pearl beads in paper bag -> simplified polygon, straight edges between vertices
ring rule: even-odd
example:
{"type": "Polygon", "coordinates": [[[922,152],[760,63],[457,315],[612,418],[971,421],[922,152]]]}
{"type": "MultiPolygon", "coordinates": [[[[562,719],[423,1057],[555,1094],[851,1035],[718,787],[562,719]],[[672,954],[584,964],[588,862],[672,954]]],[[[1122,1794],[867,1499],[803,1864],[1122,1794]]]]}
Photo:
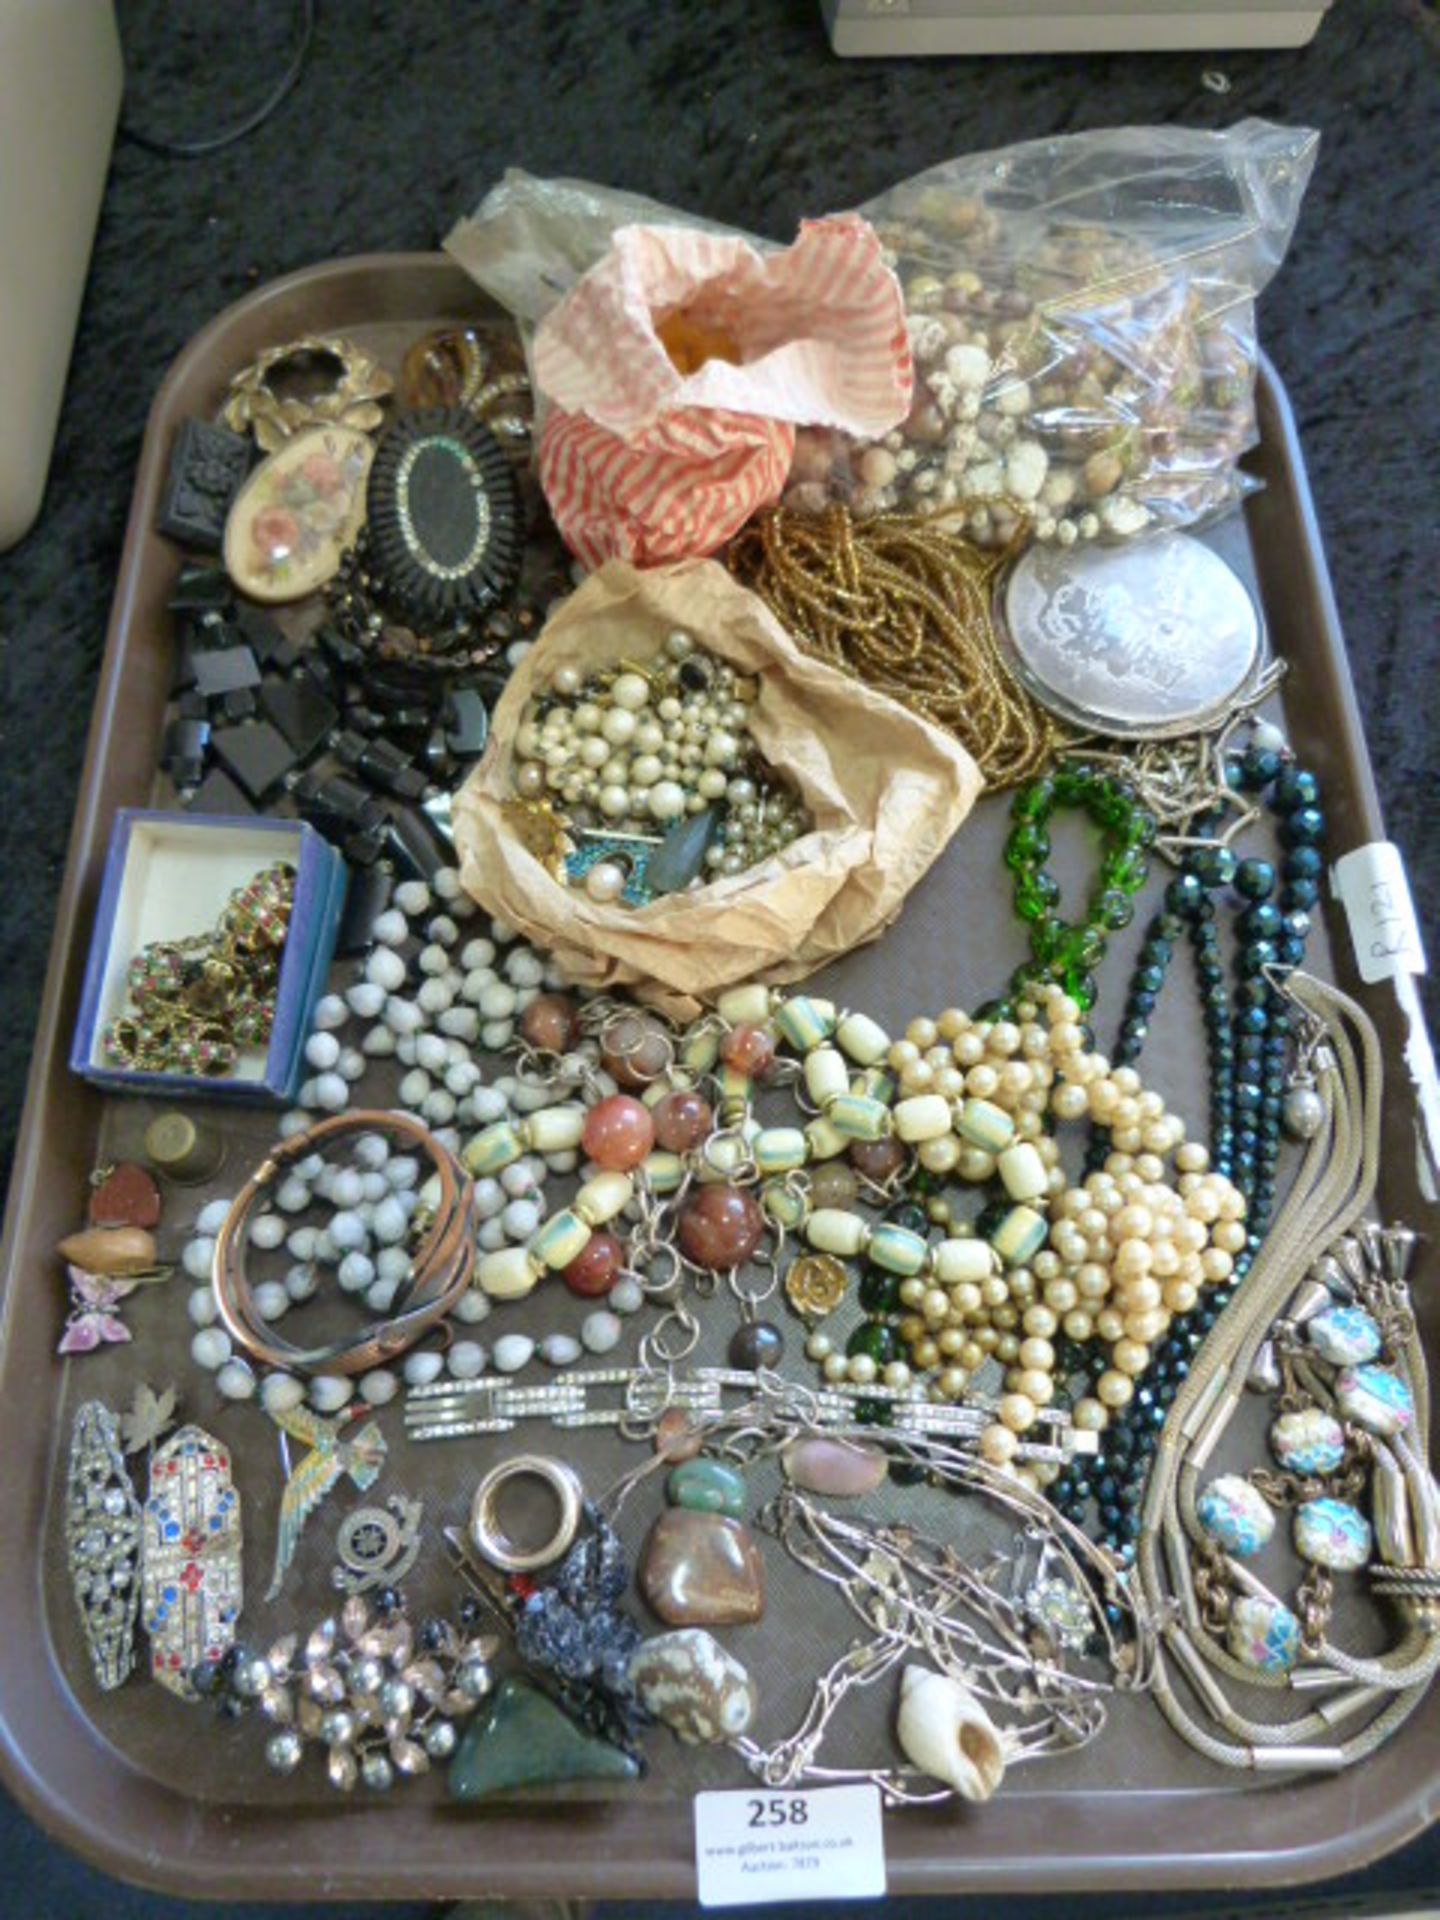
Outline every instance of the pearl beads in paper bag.
{"type": "Polygon", "coordinates": [[[566,601],[516,668],[495,711],[489,748],[454,803],[454,831],[464,884],[480,904],[547,949],[575,983],[595,988],[634,987],[678,1011],[744,980],[787,982],[807,976],[830,959],[878,936],[966,817],[981,789],[980,771],[958,743],[905,708],[802,653],[760,601],[714,562],[696,561],[645,571],[611,561],[566,601]],[[647,660],[680,628],[699,645],[759,679],[749,730],[762,756],[797,787],[815,828],[758,865],[639,908],[593,901],[582,889],[559,882],[522,842],[504,808],[514,797],[514,737],[527,707],[561,667],[572,663],[584,673],[625,658],[647,660]]]}

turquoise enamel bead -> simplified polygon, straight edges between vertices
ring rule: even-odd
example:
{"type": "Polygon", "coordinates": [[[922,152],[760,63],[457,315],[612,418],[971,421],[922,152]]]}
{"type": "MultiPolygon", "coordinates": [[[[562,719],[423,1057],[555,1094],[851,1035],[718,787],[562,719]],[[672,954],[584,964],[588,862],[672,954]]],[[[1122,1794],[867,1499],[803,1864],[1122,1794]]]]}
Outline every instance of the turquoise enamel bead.
{"type": "Polygon", "coordinates": [[[1304,1503],[1296,1509],[1293,1522],[1293,1537],[1296,1551],[1303,1558],[1333,1571],[1354,1571],[1364,1566],[1370,1558],[1372,1537],[1369,1523],[1355,1507],[1338,1499],[1322,1498],[1304,1503]]]}

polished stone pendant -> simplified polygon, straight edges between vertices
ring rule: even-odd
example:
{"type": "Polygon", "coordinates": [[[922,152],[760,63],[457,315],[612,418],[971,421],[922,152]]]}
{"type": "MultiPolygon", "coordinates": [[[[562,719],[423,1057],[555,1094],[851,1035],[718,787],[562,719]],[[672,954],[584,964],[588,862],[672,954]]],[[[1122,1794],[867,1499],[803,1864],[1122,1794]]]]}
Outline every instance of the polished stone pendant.
{"type": "Polygon", "coordinates": [[[149,1494],[144,1509],[142,1618],[151,1643],[151,1676],[184,1699],[196,1697],[192,1676],[196,1668],[217,1667],[232,1644],[243,1597],[241,1509],[232,1481],[229,1452],[210,1435],[194,1425],[181,1428],[156,1452],[151,1465],[149,1494]]]}
{"type": "Polygon", "coordinates": [[[92,1226],[104,1228],[127,1227],[151,1229],[159,1223],[161,1208],[159,1189],[147,1169],[133,1162],[123,1162],[102,1170],[94,1176],[87,1208],[88,1219],[92,1226]]]}
{"type": "Polygon", "coordinates": [[[523,554],[520,502],[515,473],[498,440],[462,408],[428,408],[405,414],[382,435],[366,488],[369,556],[388,600],[421,629],[471,619],[489,608],[516,584],[523,554]]]}
{"type": "Polygon", "coordinates": [[[74,1421],[66,1490],[65,1535],[70,1575],[96,1682],[103,1690],[114,1690],[127,1678],[134,1660],[134,1629],[139,1597],[137,1573],[140,1532],[140,1511],[120,1447],[115,1415],[98,1400],[81,1404],[74,1421]]]}
{"type": "Polygon", "coordinates": [[[294,436],[255,470],[236,497],[225,528],[224,561],[231,580],[245,594],[264,603],[288,603],[318,591],[338,572],[341,560],[366,521],[366,480],[375,450],[369,435],[349,427],[313,427],[294,436]]]}
{"type": "Polygon", "coordinates": [[[631,1755],[579,1729],[549,1697],[527,1681],[512,1677],[503,1682],[487,1707],[466,1730],[449,1769],[449,1789],[453,1798],[468,1802],[526,1788],[592,1780],[622,1780],[639,1778],[639,1764],[631,1755]]]}
{"type": "Polygon", "coordinates": [[[716,1514],[673,1507],[658,1518],[648,1539],[637,1576],[641,1592],[654,1613],[671,1626],[739,1624],[760,1619],[764,1609],[763,1563],[753,1538],[738,1521],[716,1514]]]}
{"type": "Polygon", "coordinates": [[[706,1513],[720,1513],[736,1519],[743,1515],[746,1502],[746,1483],[742,1473],[718,1460],[702,1456],[674,1466],[667,1479],[666,1496],[673,1506],[706,1513]]]}
{"type": "Polygon", "coordinates": [[[1347,1502],[1331,1498],[1322,1498],[1303,1503],[1294,1511],[1293,1536],[1295,1550],[1302,1558],[1333,1571],[1353,1571],[1365,1566],[1371,1555],[1371,1529],[1363,1514],[1347,1502]]]}
{"type": "Polygon", "coordinates": [[[1258,1672],[1276,1674],[1287,1672],[1295,1665],[1300,1653],[1300,1627],[1296,1616],[1280,1602],[1256,1596],[1242,1595],[1233,1600],[1227,1624],[1227,1643],[1232,1654],[1242,1664],[1258,1672]]]}
{"type": "Polygon", "coordinates": [[[643,1642],[631,1658],[627,1675],[642,1706],[688,1744],[711,1744],[742,1736],[753,1722],[757,1703],[754,1683],[744,1666],[703,1628],[688,1628],[660,1635],[643,1642]]]}

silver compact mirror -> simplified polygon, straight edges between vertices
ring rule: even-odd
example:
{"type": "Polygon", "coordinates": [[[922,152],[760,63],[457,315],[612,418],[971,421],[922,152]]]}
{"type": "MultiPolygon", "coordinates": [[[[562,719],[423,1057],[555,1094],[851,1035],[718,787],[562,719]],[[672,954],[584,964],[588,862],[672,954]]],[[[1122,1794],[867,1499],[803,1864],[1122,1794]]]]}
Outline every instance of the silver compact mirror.
{"type": "Polygon", "coordinates": [[[1233,569],[1202,541],[1186,534],[1170,533],[1113,547],[1060,548],[1034,545],[1023,554],[998,589],[997,628],[1016,675],[1043,706],[1078,728],[1125,738],[1157,738],[1201,730],[1221,719],[1255,676],[1264,654],[1263,627],[1256,603],[1233,569]]]}

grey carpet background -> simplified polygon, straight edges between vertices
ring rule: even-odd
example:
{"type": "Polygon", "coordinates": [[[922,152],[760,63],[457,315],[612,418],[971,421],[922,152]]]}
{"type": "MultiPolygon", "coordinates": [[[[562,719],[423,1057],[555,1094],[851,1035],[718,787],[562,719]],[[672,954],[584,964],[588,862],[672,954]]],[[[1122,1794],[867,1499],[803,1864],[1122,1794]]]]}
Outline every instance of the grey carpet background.
{"type": "MultiPolygon", "coordinates": [[[[1291,255],[1261,306],[1261,335],[1295,403],[1390,832],[1404,848],[1432,950],[1440,920],[1440,840],[1430,831],[1437,791],[1433,691],[1440,654],[1435,587],[1440,551],[1435,237],[1440,206],[1440,20],[1427,0],[1340,0],[1310,49],[1287,53],[854,63],[830,55],[814,0],[319,0],[316,39],[301,83],[277,113],[242,143],[204,160],[164,160],[122,140],[111,170],[47,498],[35,531],[0,564],[0,958],[6,997],[0,1032],[0,1154],[8,1168],[133,472],[150,398],[171,359],[218,309],[264,280],[332,255],[431,246],[509,163],[631,187],[718,218],[786,237],[800,216],[852,204],[951,154],[1084,127],[1171,120],[1214,128],[1253,113],[1321,128],[1322,150],[1291,255]],[[1208,68],[1231,81],[1224,95],[1201,84],[1208,68]]],[[[243,118],[283,66],[297,11],[287,0],[118,0],[130,78],[126,118],[154,134],[197,137],[243,118]]],[[[0,1915],[178,1914],[202,1909],[129,1897],[61,1856],[0,1801],[0,1915]]],[[[1431,1886],[1438,1849],[1418,1847],[1392,1868],[1387,1881],[1431,1886]]],[[[1386,1880],[1369,1874],[1344,1889],[1348,1912],[1386,1880]]]]}

